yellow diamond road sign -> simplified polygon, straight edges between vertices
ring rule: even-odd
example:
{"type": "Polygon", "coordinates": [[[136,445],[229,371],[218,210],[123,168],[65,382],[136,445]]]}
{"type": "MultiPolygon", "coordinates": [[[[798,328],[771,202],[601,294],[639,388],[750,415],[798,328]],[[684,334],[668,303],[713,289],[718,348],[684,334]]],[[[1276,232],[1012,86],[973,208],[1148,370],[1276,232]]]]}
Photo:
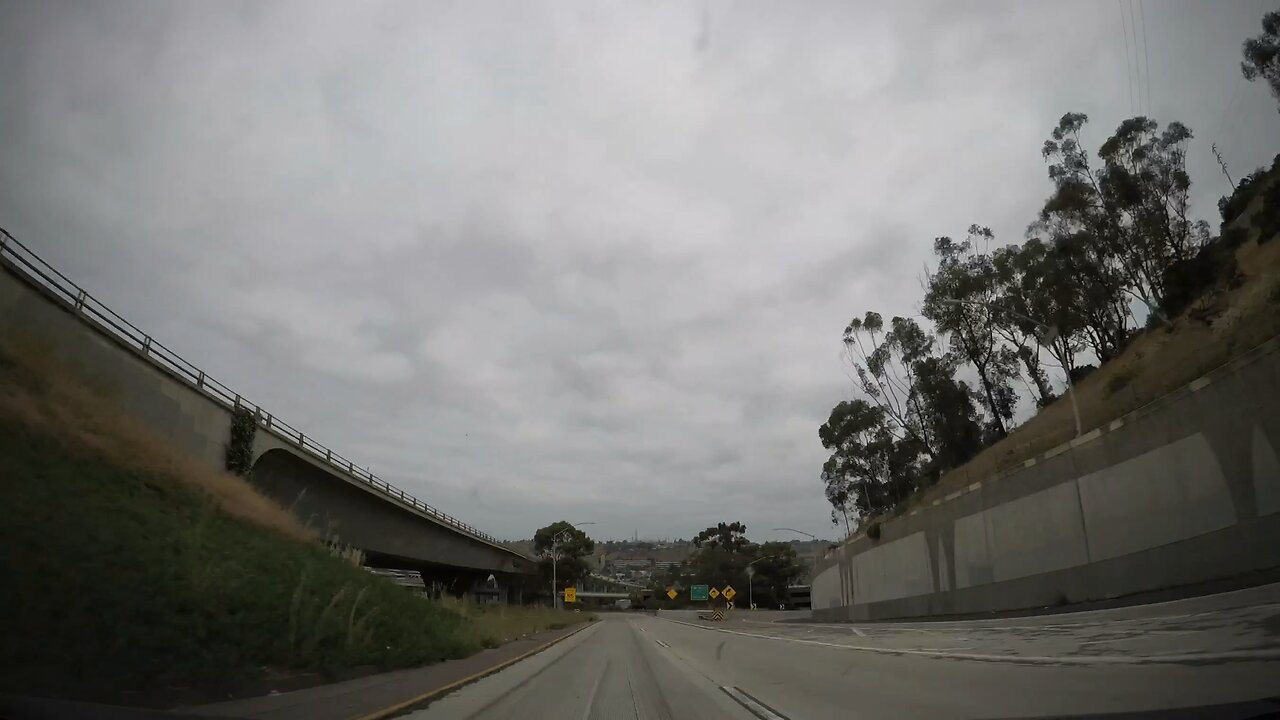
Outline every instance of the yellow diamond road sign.
{"type": "Polygon", "coordinates": [[[722,593],[727,600],[732,601],[736,594],[736,591],[730,586],[726,586],[722,593]]]}
{"type": "Polygon", "coordinates": [[[710,589],[709,594],[712,599],[718,598],[720,594],[719,590],[714,587],[710,589]]]}
{"type": "Polygon", "coordinates": [[[670,599],[674,600],[679,594],[674,588],[669,588],[666,594],[670,599]]]}
{"type": "Polygon", "coordinates": [[[576,588],[570,587],[564,589],[564,603],[572,603],[576,602],[576,588]]]}

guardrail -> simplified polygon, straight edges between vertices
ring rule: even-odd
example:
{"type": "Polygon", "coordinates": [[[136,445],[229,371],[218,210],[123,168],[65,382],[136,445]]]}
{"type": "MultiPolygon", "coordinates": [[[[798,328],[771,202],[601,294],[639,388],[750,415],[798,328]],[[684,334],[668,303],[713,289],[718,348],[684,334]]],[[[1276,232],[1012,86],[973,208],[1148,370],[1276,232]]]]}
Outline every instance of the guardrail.
{"type": "Polygon", "coordinates": [[[49,291],[78,315],[139,353],[153,364],[177,376],[207,397],[233,412],[242,408],[254,413],[261,427],[316,459],[365,483],[381,495],[422,512],[464,533],[497,546],[505,548],[496,538],[439,510],[375,476],[366,468],[362,468],[251,402],[168,348],[103,304],[40,257],[5,230],[0,227],[0,258],[29,279],[49,291]]]}

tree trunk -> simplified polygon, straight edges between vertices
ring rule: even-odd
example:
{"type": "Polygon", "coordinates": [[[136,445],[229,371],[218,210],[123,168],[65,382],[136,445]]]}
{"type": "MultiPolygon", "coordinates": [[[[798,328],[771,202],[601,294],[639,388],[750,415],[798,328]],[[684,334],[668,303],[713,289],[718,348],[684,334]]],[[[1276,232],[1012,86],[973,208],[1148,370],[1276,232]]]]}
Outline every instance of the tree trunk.
{"type": "Polygon", "coordinates": [[[996,403],[994,399],[994,395],[984,367],[979,367],[979,377],[982,384],[988,405],[1000,436],[1002,438],[1007,436],[1007,431],[1001,417],[996,403]]]}
{"type": "Polygon", "coordinates": [[[1024,346],[1020,349],[1024,351],[1019,353],[1023,361],[1028,373],[1036,387],[1041,406],[1047,405],[1054,397],[1052,390],[1040,366],[1039,357],[1028,348],[1024,346]]]}
{"type": "Polygon", "coordinates": [[[980,363],[976,360],[978,353],[976,352],[978,345],[977,340],[971,328],[967,338],[965,334],[963,324],[959,332],[966,345],[966,353],[978,372],[980,381],[987,399],[987,403],[999,432],[1000,438],[1008,435],[996,405],[993,392],[988,377],[986,369],[987,363],[980,363]]]}

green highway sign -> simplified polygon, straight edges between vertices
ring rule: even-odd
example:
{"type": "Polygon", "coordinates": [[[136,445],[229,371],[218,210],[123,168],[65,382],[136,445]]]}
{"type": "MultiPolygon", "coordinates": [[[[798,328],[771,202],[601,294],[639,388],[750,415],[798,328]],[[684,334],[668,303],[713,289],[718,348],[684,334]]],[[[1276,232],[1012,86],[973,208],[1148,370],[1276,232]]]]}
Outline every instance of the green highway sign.
{"type": "Polygon", "coordinates": [[[704,584],[700,585],[693,585],[690,587],[691,597],[690,595],[692,601],[706,601],[709,597],[709,586],[704,584]]]}

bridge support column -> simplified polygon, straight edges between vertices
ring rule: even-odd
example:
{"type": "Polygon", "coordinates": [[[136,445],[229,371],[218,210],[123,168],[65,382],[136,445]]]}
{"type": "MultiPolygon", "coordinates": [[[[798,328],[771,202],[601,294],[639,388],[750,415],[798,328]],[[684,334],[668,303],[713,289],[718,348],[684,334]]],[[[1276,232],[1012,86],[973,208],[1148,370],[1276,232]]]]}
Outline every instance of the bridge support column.
{"type": "Polygon", "coordinates": [[[492,573],[480,571],[452,570],[440,568],[420,570],[426,594],[432,599],[439,600],[446,596],[477,602],[518,605],[532,599],[529,589],[537,580],[518,573],[492,573]]]}
{"type": "Polygon", "coordinates": [[[435,600],[440,600],[447,596],[459,599],[465,598],[471,589],[474,578],[473,574],[442,571],[429,571],[423,570],[421,576],[428,596],[435,600]]]}

